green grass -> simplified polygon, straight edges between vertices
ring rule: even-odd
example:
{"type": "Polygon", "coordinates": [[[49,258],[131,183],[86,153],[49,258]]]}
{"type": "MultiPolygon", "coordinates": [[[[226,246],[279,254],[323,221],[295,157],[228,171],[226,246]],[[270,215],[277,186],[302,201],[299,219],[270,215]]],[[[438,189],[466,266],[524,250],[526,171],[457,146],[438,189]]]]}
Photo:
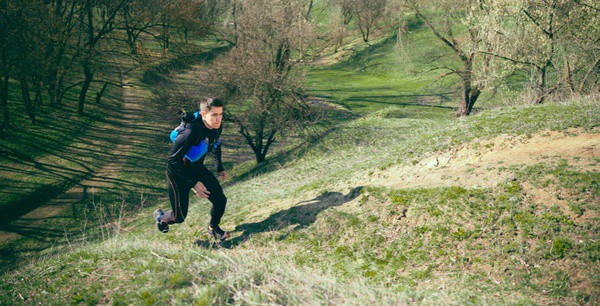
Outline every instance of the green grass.
{"type": "Polygon", "coordinates": [[[386,118],[387,114],[397,112],[398,108],[390,108],[342,125],[322,138],[319,142],[311,145],[296,155],[302,158],[280,166],[281,170],[271,174],[255,177],[250,184],[239,184],[230,192],[231,196],[239,196],[254,203],[263,202],[273,197],[293,195],[334,185],[338,182],[355,179],[368,173],[375,169],[384,169],[392,165],[408,163],[427,153],[445,149],[477,139],[486,139],[503,134],[524,135],[542,130],[559,130],[580,127],[590,130],[597,126],[597,115],[600,110],[598,104],[577,100],[559,105],[528,106],[505,108],[480,114],[466,119],[456,120],[450,118],[442,119],[386,118]],[[271,186],[268,190],[255,190],[257,186],[271,186]]]}
{"type": "Polygon", "coordinates": [[[384,304],[418,302],[427,304],[450,303],[467,304],[528,303],[597,303],[598,219],[574,220],[564,207],[550,207],[530,201],[521,183],[528,182],[543,189],[549,183],[538,178],[551,176],[565,200],[583,210],[598,213],[597,173],[579,171],[564,161],[513,169],[517,178],[488,189],[454,187],[442,188],[392,189],[364,186],[354,178],[364,177],[368,170],[381,164],[407,163],[429,151],[476,138],[493,137],[502,133],[521,134],[545,130],[581,127],[590,132],[596,125],[598,104],[574,101],[562,104],[500,109],[454,122],[459,126],[435,125],[431,119],[383,118],[388,109],[352,122],[328,135],[297,160],[285,164],[282,168],[233,185],[225,189],[230,200],[224,228],[234,229],[233,239],[222,248],[211,247],[202,229],[208,218],[208,203],[193,198],[189,219],[166,234],[160,234],[141,216],[122,226],[129,232],[110,233],[111,238],[99,243],[75,243],[67,251],[2,277],[2,303],[57,302],[135,304],[158,303],[259,303],[298,304],[327,302],[368,304],[378,301],[384,304]],[[397,132],[382,141],[372,137],[384,130],[397,132]],[[402,125],[415,126],[414,133],[403,137],[402,125]],[[528,126],[523,124],[541,116],[547,118],[543,123],[528,126]],[[338,191],[337,186],[355,186],[351,191],[338,191]],[[576,119],[570,117],[571,112],[580,114],[576,119]],[[479,129],[486,121],[489,128],[479,129]]]}
{"type": "MultiPolygon", "coordinates": [[[[396,36],[380,39],[372,46],[359,45],[348,60],[332,65],[310,70],[307,81],[307,88],[310,93],[330,100],[360,114],[366,114],[390,106],[400,106],[405,107],[425,105],[432,105],[442,107],[449,107],[447,102],[453,98],[454,94],[448,82],[444,81],[436,82],[436,74],[425,71],[428,60],[406,50],[402,43],[398,42],[396,36]]],[[[413,36],[419,45],[424,45],[432,39],[421,30],[413,36]]]]}
{"type": "MultiPolygon", "coordinates": [[[[414,105],[434,105],[442,107],[457,108],[461,98],[458,83],[459,79],[455,74],[442,78],[441,76],[450,71],[444,67],[456,67],[461,68],[461,64],[452,51],[440,41],[423,25],[422,21],[405,15],[407,26],[403,33],[379,37],[369,44],[355,43],[345,47],[343,51],[342,61],[316,69],[312,69],[308,76],[307,86],[311,94],[327,98],[363,115],[391,105],[409,106],[414,105]]],[[[522,94],[527,85],[528,79],[525,73],[517,71],[494,87],[486,88],[474,106],[475,111],[497,107],[503,105],[509,105],[522,94]]]]}
{"type": "MultiPolygon", "coordinates": [[[[337,124],[307,143],[292,142],[275,150],[268,165],[256,167],[252,160],[242,159],[230,171],[234,178],[224,189],[229,200],[223,227],[232,231],[232,238],[221,247],[214,246],[203,231],[209,217],[210,204],[193,196],[187,222],[172,226],[168,234],[158,233],[148,216],[156,206],[168,207],[168,201],[157,197],[116,222],[118,204],[114,198],[102,199],[116,214],[111,218],[100,215],[102,240],[75,239],[56,248],[42,252],[32,264],[20,266],[0,277],[0,304],[222,304],[322,304],[391,305],[415,303],[426,304],[598,304],[600,246],[598,242],[598,173],[575,167],[567,161],[548,160],[541,164],[503,168],[515,177],[488,188],[441,187],[435,188],[391,189],[370,185],[374,171],[397,165],[411,165],[431,153],[503,135],[528,135],[550,130],[568,130],[574,133],[597,133],[600,109],[596,96],[576,98],[560,103],[497,108],[456,120],[449,104],[402,97],[397,92],[415,93],[420,76],[406,78],[408,86],[391,82],[393,72],[368,70],[356,76],[360,58],[353,65],[329,67],[311,72],[309,91],[329,98],[361,116],[341,116],[337,124]],[[535,202],[527,187],[555,188],[560,205],[535,202]]],[[[147,142],[127,164],[140,172],[123,174],[126,179],[156,186],[162,178],[161,154],[167,149],[169,121],[150,113],[144,115],[149,125],[141,138],[147,142]]],[[[126,198],[127,205],[140,205],[140,200],[126,198]]],[[[236,146],[232,157],[247,152],[236,146]]],[[[360,55],[373,54],[382,45],[360,55]]]]}
{"type": "MultiPolygon", "coordinates": [[[[3,133],[6,140],[0,146],[0,175],[4,178],[0,184],[0,211],[9,215],[9,205],[26,206],[31,202],[36,201],[46,195],[59,193],[88,175],[111,158],[107,154],[111,144],[116,142],[118,134],[108,131],[114,128],[110,122],[110,118],[119,114],[121,96],[117,89],[110,87],[101,105],[91,102],[87,104],[86,116],[76,115],[76,92],[69,92],[65,98],[64,105],[59,110],[44,106],[38,110],[38,125],[31,125],[22,105],[14,103],[9,104],[14,128],[3,133]]],[[[18,101],[18,97],[12,92],[11,98],[18,101]]],[[[94,94],[94,87],[90,95],[94,94]]]]}
{"type": "MultiPolygon", "coordinates": [[[[84,117],[76,114],[77,90],[68,93],[62,106],[56,110],[44,105],[38,112],[39,125],[19,124],[2,136],[11,138],[0,145],[0,174],[3,179],[0,185],[0,211],[8,222],[52,200],[94,173],[117,158],[111,152],[119,145],[133,145],[127,152],[121,152],[122,163],[114,175],[109,174],[95,179],[97,187],[84,186],[83,194],[74,194],[75,199],[67,199],[72,206],[62,210],[58,215],[41,219],[36,223],[7,224],[1,229],[6,233],[16,233],[20,238],[4,243],[1,248],[3,271],[12,269],[35,253],[42,251],[52,254],[60,251],[60,247],[45,249],[57,245],[63,246],[74,241],[89,241],[107,236],[113,229],[120,230],[121,220],[129,218],[150,203],[165,200],[164,172],[166,153],[170,145],[167,135],[173,125],[161,112],[149,112],[144,109],[126,109],[123,104],[125,89],[109,86],[101,103],[87,102],[84,117]],[[139,118],[134,122],[116,121],[132,113],[139,118]]],[[[146,108],[161,109],[165,106],[151,95],[151,91],[140,80],[140,70],[127,74],[134,87],[134,98],[142,100],[146,108]]],[[[14,122],[27,122],[22,105],[14,102],[11,106],[14,122]]],[[[127,67],[132,64],[124,59],[115,58],[115,63],[127,67]]],[[[213,48],[215,43],[205,43],[202,47],[213,48]]],[[[13,91],[11,98],[18,101],[17,91],[13,91]]],[[[92,88],[89,94],[92,98],[98,88],[92,88]]]]}

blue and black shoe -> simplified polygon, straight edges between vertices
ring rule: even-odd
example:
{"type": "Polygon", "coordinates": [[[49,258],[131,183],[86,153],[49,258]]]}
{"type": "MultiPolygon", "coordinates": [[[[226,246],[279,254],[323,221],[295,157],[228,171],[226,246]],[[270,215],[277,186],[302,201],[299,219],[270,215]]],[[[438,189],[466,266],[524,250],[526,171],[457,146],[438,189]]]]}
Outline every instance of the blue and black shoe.
{"type": "Polygon", "coordinates": [[[163,209],[158,209],[154,211],[153,216],[155,218],[158,230],[162,232],[163,233],[167,233],[169,230],[169,225],[165,222],[161,220],[161,218],[164,214],[165,213],[161,210],[163,209]]]}

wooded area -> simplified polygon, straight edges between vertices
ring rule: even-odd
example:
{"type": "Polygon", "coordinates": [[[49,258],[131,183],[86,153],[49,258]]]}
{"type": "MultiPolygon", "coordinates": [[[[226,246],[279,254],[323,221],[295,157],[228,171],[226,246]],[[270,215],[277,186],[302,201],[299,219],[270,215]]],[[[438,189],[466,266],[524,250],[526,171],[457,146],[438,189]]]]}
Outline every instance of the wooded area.
{"type": "Polygon", "coordinates": [[[453,77],[462,96],[456,116],[470,115],[482,91],[492,89],[509,76],[520,75],[529,79],[529,89],[536,94],[533,103],[542,103],[551,95],[557,93],[587,93],[597,91],[600,73],[600,26],[599,9],[593,1],[571,0],[518,1],[514,0],[425,1],[413,0],[279,0],[273,1],[161,0],[78,0],[30,1],[0,0],[0,103],[3,117],[0,132],[11,128],[10,104],[22,103],[32,124],[36,124],[36,115],[45,108],[61,109],[66,92],[77,91],[77,111],[83,115],[91,90],[96,90],[95,101],[100,102],[107,86],[121,86],[126,68],[171,58],[174,50],[191,53],[199,49],[195,42],[209,35],[233,47],[215,62],[214,72],[205,82],[211,86],[212,94],[221,95],[241,111],[228,114],[255,153],[258,162],[262,162],[277,134],[303,124],[314,118],[304,92],[304,71],[309,61],[329,49],[337,51],[352,37],[360,37],[366,45],[375,35],[382,37],[409,33],[408,20],[418,20],[437,38],[440,50],[450,55],[431,58],[431,70],[438,71],[440,78],[453,77]],[[8,94],[11,87],[20,87],[20,100],[8,94]]]}

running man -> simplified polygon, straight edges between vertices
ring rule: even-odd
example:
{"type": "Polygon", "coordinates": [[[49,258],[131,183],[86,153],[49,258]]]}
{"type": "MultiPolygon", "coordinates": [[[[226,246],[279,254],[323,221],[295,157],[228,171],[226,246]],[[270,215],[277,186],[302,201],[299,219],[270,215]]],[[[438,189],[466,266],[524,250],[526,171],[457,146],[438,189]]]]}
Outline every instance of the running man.
{"type": "Polygon", "coordinates": [[[219,178],[225,181],[228,177],[223,167],[221,159],[221,139],[223,112],[223,100],[214,97],[201,99],[199,107],[201,112],[194,114],[187,113],[182,114],[183,122],[172,137],[173,143],[168,159],[166,172],[171,210],[164,212],[158,208],[154,213],[158,229],[164,233],[168,232],[170,224],[181,223],[185,221],[188,211],[190,189],[199,197],[208,199],[212,204],[212,208],[210,212],[211,218],[208,227],[209,234],[219,241],[223,241],[228,238],[229,234],[221,229],[219,225],[226,208],[227,199],[219,182],[213,173],[205,167],[204,162],[207,153],[213,153],[219,178]]]}

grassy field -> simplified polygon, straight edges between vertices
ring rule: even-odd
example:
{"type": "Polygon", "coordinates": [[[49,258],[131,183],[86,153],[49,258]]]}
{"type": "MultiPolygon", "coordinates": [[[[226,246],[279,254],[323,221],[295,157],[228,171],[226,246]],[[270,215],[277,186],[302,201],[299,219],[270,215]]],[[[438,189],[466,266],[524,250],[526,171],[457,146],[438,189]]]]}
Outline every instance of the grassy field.
{"type": "MultiPolygon", "coordinates": [[[[13,129],[4,133],[6,140],[0,144],[0,175],[4,178],[0,184],[0,210],[3,214],[20,213],[6,207],[8,204],[21,203],[16,206],[25,206],[51,193],[57,194],[88,175],[108,160],[107,151],[111,144],[117,141],[116,133],[106,133],[110,127],[110,117],[117,115],[120,110],[120,102],[122,98],[118,90],[111,87],[102,104],[91,103],[88,107],[86,116],[76,115],[76,92],[71,92],[65,99],[64,106],[58,110],[43,107],[38,115],[39,124],[33,126],[26,116],[23,105],[10,104],[14,122],[18,122],[13,129]],[[89,138],[83,139],[82,136],[94,134],[89,138]],[[40,156],[45,156],[45,160],[39,160],[40,156]]],[[[11,93],[16,98],[16,85],[11,93]]]]}
{"type": "Polygon", "coordinates": [[[451,125],[432,126],[430,119],[389,118],[394,109],[387,109],[347,124],[347,128],[334,132],[306,152],[304,157],[284,165],[280,169],[228,187],[226,192],[231,200],[223,227],[233,230],[233,238],[221,248],[212,245],[203,230],[209,208],[206,202],[193,200],[189,219],[166,234],[159,234],[145,216],[152,209],[144,209],[144,214],[122,225],[123,229],[100,243],[73,243],[65,253],[51,256],[2,277],[2,303],[60,302],[129,304],[184,303],[256,303],[301,304],[309,303],[390,304],[418,302],[428,304],[537,303],[596,304],[598,294],[598,205],[598,173],[576,170],[565,160],[514,168],[515,180],[500,182],[493,188],[466,188],[458,186],[443,188],[389,189],[361,184],[355,177],[368,177],[369,170],[386,164],[409,163],[429,152],[472,140],[507,134],[535,133],[541,130],[579,128],[581,132],[596,132],[599,104],[576,100],[562,104],[494,110],[451,125]],[[549,184],[555,185],[574,211],[590,211],[594,217],[588,220],[574,219],[562,208],[528,201],[522,185],[527,183],[542,187],[549,184]],[[383,130],[396,130],[399,134],[388,134],[384,145],[370,136],[383,130]],[[400,138],[402,124],[414,132],[400,138]],[[546,118],[535,125],[527,124],[540,117],[546,118]],[[349,130],[368,130],[364,132],[349,134],[349,130]],[[421,129],[412,126],[423,120],[421,129]]]}
{"type": "MultiPolygon", "coordinates": [[[[131,63],[121,59],[121,68],[131,70],[123,81],[124,87],[109,86],[101,103],[89,102],[86,106],[86,113],[83,117],[76,114],[77,91],[69,92],[60,108],[53,109],[46,105],[39,109],[37,125],[26,124],[18,125],[3,135],[8,140],[0,143],[0,174],[3,179],[0,183],[0,211],[7,222],[0,227],[2,232],[0,254],[1,271],[14,269],[19,263],[40,252],[52,254],[60,251],[62,246],[75,241],[87,241],[106,236],[106,227],[114,228],[120,226],[120,221],[127,218],[149,203],[165,200],[164,185],[164,167],[165,155],[170,143],[166,135],[171,128],[178,123],[174,115],[147,109],[164,110],[165,103],[153,96],[151,89],[154,84],[146,84],[141,81],[152,76],[160,76],[160,70],[184,69],[176,64],[179,56],[189,59],[190,55],[174,54],[171,60],[160,65],[132,70],[131,63]],[[40,207],[47,207],[51,214],[42,217],[34,211],[40,207]],[[17,223],[11,221],[25,218],[17,223]]],[[[21,104],[10,104],[14,122],[28,122],[21,104]]],[[[215,43],[207,41],[198,44],[199,51],[215,48],[215,43]]],[[[92,93],[99,88],[92,88],[92,93]]]]}
{"type": "MultiPolygon", "coordinates": [[[[598,304],[600,295],[598,226],[599,178],[597,157],[586,158],[584,167],[576,165],[584,157],[548,158],[542,162],[493,169],[509,173],[510,179],[494,182],[490,187],[464,186],[393,188],[379,185],[379,174],[396,166],[415,166],[433,154],[450,151],[489,140],[520,135],[526,138],[558,130],[570,135],[590,134],[597,138],[600,107],[597,96],[578,97],[538,106],[525,105],[489,108],[467,118],[453,118],[453,102],[443,97],[447,85],[431,90],[433,76],[387,71],[392,43],[384,41],[362,51],[352,64],[346,63],[314,69],[309,76],[309,93],[345,107],[338,112],[351,113],[309,143],[290,143],[275,150],[267,167],[255,167],[251,159],[240,158],[230,171],[234,178],[224,188],[229,201],[222,227],[232,231],[232,238],[221,247],[214,245],[203,229],[208,221],[209,202],[193,197],[187,222],[172,227],[168,234],[158,233],[148,215],[157,207],[168,207],[168,200],[158,197],[151,203],[129,200],[128,204],[141,206],[121,218],[100,220],[104,240],[74,240],[41,254],[32,264],[15,267],[0,277],[0,304],[166,304],[350,304],[354,305],[441,304],[598,304]],[[364,68],[363,62],[381,53],[379,69],[364,68]],[[534,197],[530,190],[549,190],[547,202],[534,197]]],[[[139,139],[145,143],[126,166],[140,170],[124,175],[130,180],[148,180],[150,185],[158,184],[163,173],[157,157],[167,147],[159,114],[148,113],[141,117],[151,125],[139,139]]],[[[235,155],[247,153],[238,145],[235,155]]]]}

